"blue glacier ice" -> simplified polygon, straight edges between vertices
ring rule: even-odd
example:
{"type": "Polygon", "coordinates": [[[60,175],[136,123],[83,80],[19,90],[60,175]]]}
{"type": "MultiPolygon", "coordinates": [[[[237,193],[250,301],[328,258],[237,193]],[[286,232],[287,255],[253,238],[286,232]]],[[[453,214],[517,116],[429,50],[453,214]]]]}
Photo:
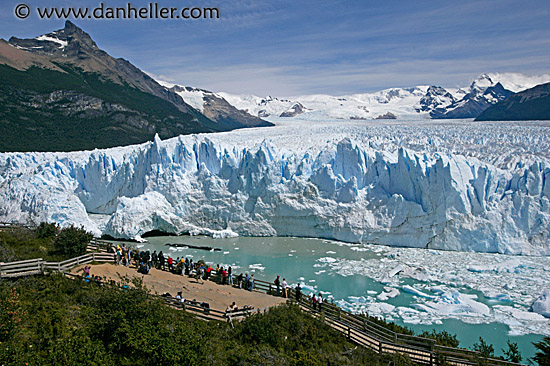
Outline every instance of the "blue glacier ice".
{"type": "MultiPolygon", "coordinates": [[[[24,222],[55,221],[65,225],[81,225],[98,235],[107,234],[114,237],[139,239],[147,231],[158,230],[173,233],[205,234],[220,237],[236,235],[251,236],[296,236],[319,237],[349,242],[435,249],[534,255],[550,255],[549,235],[550,221],[550,159],[535,151],[537,144],[529,145],[529,141],[513,143],[522,146],[519,154],[511,148],[509,155],[498,152],[490,160],[491,150],[483,148],[503,137],[481,124],[478,131],[468,125],[469,135],[436,126],[418,127],[414,142],[410,126],[389,125],[385,126],[330,126],[313,127],[284,125],[268,129],[254,129],[250,131],[182,136],[163,141],[157,137],[149,143],[112,149],[65,153],[0,153],[0,221],[24,222]],[[445,147],[434,151],[433,140],[447,140],[445,147]]],[[[516,126],[511,126],[509,139],[515,141],[516,126]]],[[[547,144],[550,139],[546,134],[541,140],[547,144]]]]}

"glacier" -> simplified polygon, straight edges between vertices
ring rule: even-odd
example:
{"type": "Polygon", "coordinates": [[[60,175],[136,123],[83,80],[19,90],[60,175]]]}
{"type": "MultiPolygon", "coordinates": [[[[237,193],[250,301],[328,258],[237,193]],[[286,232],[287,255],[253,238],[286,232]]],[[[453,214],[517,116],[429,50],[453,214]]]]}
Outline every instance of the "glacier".
{"type": "Polygon", "coordinates": [[[428,122],[424,121],[404,122],[331,121],[314,123],[292,119],[292,122],[276,121],[277,127],[222,133],[181,136],[163,141],[157,138],[146,144],[101,150],[63,153],[0,153],[0,221],[25,222],[55,221],[63,225],[81,225],[95,234],[140,240],[142,235],[153,230],[175,233],[203,234],[218,237],[235,236],[300,236],[332,239],[347,242],[434,249],[530,255],[549,255],[550,191],[549,125],[537,122],[492,124],[467,121],[428,122]]]}

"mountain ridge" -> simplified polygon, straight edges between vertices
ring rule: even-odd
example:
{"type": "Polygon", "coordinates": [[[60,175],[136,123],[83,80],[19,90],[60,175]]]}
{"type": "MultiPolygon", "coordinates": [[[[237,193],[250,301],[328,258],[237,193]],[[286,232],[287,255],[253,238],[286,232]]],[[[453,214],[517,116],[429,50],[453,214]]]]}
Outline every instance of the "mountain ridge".
{"type": "Polygon", "coordinates": [[[476,121],[520,120],[550,120],[550,83],[545,83],[523,91],[516,94],[484,110],[476,119],[476,121]]]}
{"type": "Polygon", "coordinates": [[[0,133],[7,137],[0,144],[0,151],[60,151],[102,148],[139,143],[150,141],[157,133],[164,139],[182,134],[227,131],[239,128],[266,126],[273,125],[257,117],[249,116],[244,112],[233,110],[231,106],[218,103],[210,109],[210,118],[188,104],[176,93],[166,88],[124,58],[115,58],[99,48],[90,35],[71,22],[66,20],[64,28],[38,37],[25,39],[12,37],[8,41],[0,40],[0,76],[3,81],[0,85],[0,133]]]}

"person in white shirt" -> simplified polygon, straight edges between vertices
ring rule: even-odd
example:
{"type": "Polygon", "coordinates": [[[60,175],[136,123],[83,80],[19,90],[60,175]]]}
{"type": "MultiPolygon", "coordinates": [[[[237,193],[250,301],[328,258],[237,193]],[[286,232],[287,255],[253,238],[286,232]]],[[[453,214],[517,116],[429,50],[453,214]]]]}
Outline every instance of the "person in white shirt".
{"type": "Polygon", "coordinates": [[[285,278],[284,277],[281,284],[283,292],[283,297],[285,298],[289,297],[287,295],[287,289],[288,285],[285,278]]]}

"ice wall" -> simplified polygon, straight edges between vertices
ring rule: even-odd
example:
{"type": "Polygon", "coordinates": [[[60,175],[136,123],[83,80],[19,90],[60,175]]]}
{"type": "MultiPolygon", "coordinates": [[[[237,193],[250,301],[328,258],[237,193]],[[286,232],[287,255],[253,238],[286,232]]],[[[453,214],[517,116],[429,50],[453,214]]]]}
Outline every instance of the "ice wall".
{"type": "Polygon", "coordinates": [[[456,155],[423,154],[404,149],[391,152],[346,138],[320,149],[296,148],[269,140],[244,147],[229,138],[215,142],[206,135],[180,137],[164,141],[157,137],[150,143],[129,147],[73,153],[19,153],[0,154],[0,221],[26,222],[43,220],[82,225],[97,234],[108,234],[115,237],[134,238],[154,229],[177,233],[202,233],[219,236],[235,234],[253,236],[289,235],[329,238],[344,241],[451,250],[550,255],[549,229],[550,225],[550,164],[544,159],[534,159],[529,166],[518,166],[509,170],[501,169],[472,157],[456,155]]]}

